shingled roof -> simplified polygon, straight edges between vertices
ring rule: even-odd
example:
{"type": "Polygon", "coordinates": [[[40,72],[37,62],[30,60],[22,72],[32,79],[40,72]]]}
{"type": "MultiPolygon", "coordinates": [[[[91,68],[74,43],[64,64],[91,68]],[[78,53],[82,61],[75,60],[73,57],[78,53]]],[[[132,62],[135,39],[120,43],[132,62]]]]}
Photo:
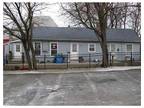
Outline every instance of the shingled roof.
{"type": "MultiPolygon", "coordinates": [[[[33,30],[33,39],[35,40],[39,40],[56,41],[73,41],[90,42],[98,42],[97,36],[96,35],[93,30],[91,30],[86,28],[82,28],[66,27],[35,27],[33,30]]],[[[110,42],[140,42],[140,39],[136,33],[136,32],[130,29],[108,29],[106,34],[107,36],[107,41],[110,42]]]]}

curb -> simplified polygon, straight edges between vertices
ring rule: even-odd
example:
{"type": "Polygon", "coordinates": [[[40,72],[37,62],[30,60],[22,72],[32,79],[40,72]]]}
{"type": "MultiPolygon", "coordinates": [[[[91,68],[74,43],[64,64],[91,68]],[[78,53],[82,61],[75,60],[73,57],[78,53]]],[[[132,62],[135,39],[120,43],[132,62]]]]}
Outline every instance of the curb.
{"type": "Polygon", "coordinates": [[[116,71],[121,71],[128,70],[141,69],[141,67],[140,66],[137,66],[133,67],[116,67],[102,68],[98,68],[84,69],[72,69],[58,70],[51,70],[45,71],[47,70],[32,71],[4,71],[3,73],[4,75],[21,74],[19,75],[26,74],[62,74],[77,73],[81,73],[96,72],[109,72],[113,71],[111,72],[116,71]]]}

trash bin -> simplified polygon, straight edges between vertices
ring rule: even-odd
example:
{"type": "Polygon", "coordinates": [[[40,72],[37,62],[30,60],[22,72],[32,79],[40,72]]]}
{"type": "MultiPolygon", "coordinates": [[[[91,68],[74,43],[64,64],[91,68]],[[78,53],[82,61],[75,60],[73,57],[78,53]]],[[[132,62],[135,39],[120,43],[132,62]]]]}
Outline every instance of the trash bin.
{"type": "Polygon", "coordinates": [[[64,59],[62,55],[56,55],[54,61],[56,63],[63,63],[64,61],[64,59]]]}

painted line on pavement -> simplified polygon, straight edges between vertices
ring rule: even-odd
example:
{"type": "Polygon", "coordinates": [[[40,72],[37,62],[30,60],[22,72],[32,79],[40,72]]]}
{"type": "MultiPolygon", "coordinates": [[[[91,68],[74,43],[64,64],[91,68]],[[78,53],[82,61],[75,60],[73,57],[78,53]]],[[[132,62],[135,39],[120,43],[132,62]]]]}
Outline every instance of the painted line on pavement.
{"type": "MultiPolygon", "coordinates": [[[[55,96],[60,96],[64,94],[59,93],[55,92],[57,93],[54,92],[52,93],[50,93],[49,96],[48,96],[43,104],[43,105],[47,105],[52,104],[54,103],[53,98],[57,97],[55,96]]],[[[58,80],[56,80],[56,85],[55,85],[53,90],[56,90],[60,88],[61,83],[63,75],[64,74],[60,74],[58,77],[58,80]]]]}
{"type": "Polygon", "coordinates": [[[123,73],[126,74],[128,77],[129,78],[135,82],[137,83],[141,82],[137,80],[133,77],[127,73],[123,73]]]}
{"type": "MultiPolygon", "coordinates": [[[[96,94],[94,93],[98,94],[98,90],[97,90],[96,86],[91,80],[88,74],[89,73],[83,73],[88,82],[88,84],[91,88],[94,94],[96,94]]],[[[101,101],[98,97],[98,96],[97,94],[96,99],[97,101],[101,102],[101,101]]]]}

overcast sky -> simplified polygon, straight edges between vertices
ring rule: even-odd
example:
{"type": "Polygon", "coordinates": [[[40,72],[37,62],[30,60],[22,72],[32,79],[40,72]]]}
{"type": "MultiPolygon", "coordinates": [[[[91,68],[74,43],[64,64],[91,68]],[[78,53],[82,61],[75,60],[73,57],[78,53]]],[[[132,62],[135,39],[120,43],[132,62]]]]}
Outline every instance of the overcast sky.
{"type": "Polygon", "coordinates": [[[59,27],[66,27],[70,24],[68,19],[65,19],[67,18],[61,15],[60,4],[56,3],[55,4],[49,5],[48,4],[48,8],[44,10],[40,13],[40,16],[50,16],[59,27]]]}

